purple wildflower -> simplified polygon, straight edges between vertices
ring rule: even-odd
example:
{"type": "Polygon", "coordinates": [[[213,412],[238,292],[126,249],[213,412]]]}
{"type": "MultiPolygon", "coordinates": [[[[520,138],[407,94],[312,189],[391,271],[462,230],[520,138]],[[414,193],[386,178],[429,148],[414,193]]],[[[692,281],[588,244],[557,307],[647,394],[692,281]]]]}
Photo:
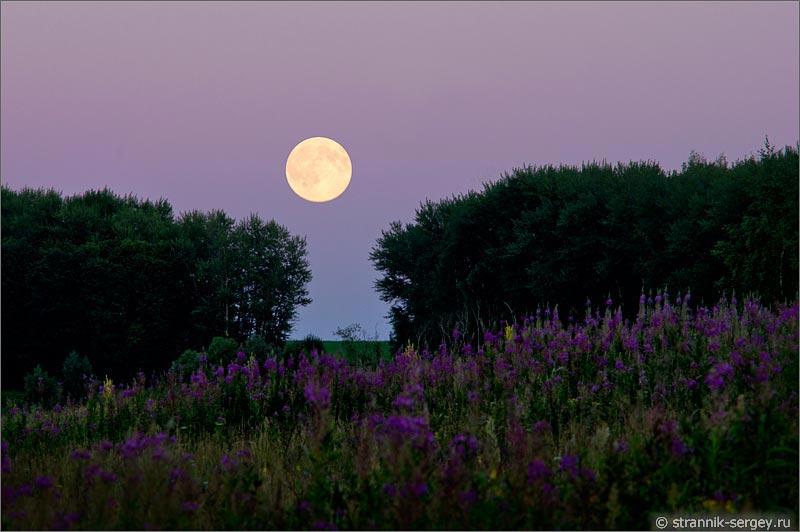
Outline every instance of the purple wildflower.
{"type": "Polygon", "coordinates": [[[239,466],[238,461],[231,459],[227,455],[223,455],[221,459],[221,464],[224,471],[230,471],[235,469],[239,466]]]}
{"type": "Polygon", "coordinates": [[[54,530],[67,530],[71,528],[74,523],[78,521],[80,516],[76,513],[72,513],[66,514],[62,511],[56,513],[56,520],[50,527],[54,530]]]}
{"type": "Polygon", "coordinates": [[[8,455],[9,443],[8,441],[3,441],[0,445],[1,450],[0,454],[2,455],[2,473],[10,473],[12,469],[10,459],[8,455]]]}
{"type": "Polygon", "coordinates": [[[577,456],[567,455],[569,454],[565,454],[561,457],[561,461],[559,471],[563,471],[569,473],[570,477],[573,478],[577,477],[579,475],[578,464],[579,460],[577,456]]]}
{"type": "Polygon", "coordinates": [[[714,390],[718,390],[722,389],[725,383],[725,377],[729,380],[733,379],[734,372],[733,368],[730,364],[724,363],[719,363],[713,367],[706,377],[705,381],[708,386],[714,390]]]}
{"type": "Polygon", "coordinates": [[[371,421],[373,425],[377,430],[379,437],[383,439],[387,439],[397,446],[402,446],[407,442],[417,449],[422,449],[432,447],[435,443],[434,437],[425,418],[393,415],[386,418],[382,416],[374,416],[371,421]]]}
{"type": "Polygon", "coordinates": [[[6,484],[2,486],[2,498],[3,504],[13,504],[16,498],[16,492],[15,488],[11,485],[6,484]]]}
{"type": "Polygon", "coordinates": [[[91,454],[89,451],[83,450],[76,450],[71,453],[70,457],[72,460],[85,459],[87,460],[91,458],[91,454]]]}
{"type": "Polygon", "coordinates": [[[102,470],[101,469],[98,473],[99,478],[104,481],[110,483],[116,482],[117,480],[117,476],[113,473],[108,471],[102,470]]]}
{"type": "Polygon", "coordinates": [[[199,507],[199,503],[195,501],[185,501],[181,503],[181,509],[188,512],[196,511],[199,507]]]}
{"type": "Polygon", "coordinates": [[[474,435],[460,434],[455,436],[450,446],[451,450],[461,457],[465,457],[468,453],[471,457],[477,454],[478,446],[477,438],[474,435]]]}
{"type": "Polygon", "coordinates": [[[670,451],[673,456],[682,456],[687,453],[688,449],[687,448],[679,437],[675,436],[671,441],[670,447],[670,451]]]}
{"type": "Polygon", "coordinates": [[[414,482],[407,485],[410,490],[411,494],[416,498],[420,498],[426,494],[427,494],[428,490],[427,484],[424,482],[414,482]]]}
{"type": "Polygon", "coordinates": [[[543,432],[548,431],[552,428],[549,422],[545,420],[541,420],[534,422],[532,428],[534,432],[543,432]]]}
{"type": "Polygon", "coordinates": [[[188,478],[187,473],[180,468],[176,467],[176,468],[172,469],[169,474],[169,478],[170,482],[175,482],[180,479],[184,479],[188,478]]]}
{"type": "Polygon", "coordinates": [[[114,448],[113,447],[113,443],[109,441],[105,440],[104,440],[97,443],[92,448],[96,451],[109,451],[114,448]]]}
{"type": "Polygon", "coordinates": [[[414,399],[405,395],[400,394],[392,403],[392,406],[400,410],[413,410],[414,406],[414,399]]]}
{"type": "Polygon", "coordinates": [[[462,502],[469,506],[473,505],[477,501],[478,497],[476,490],[470,490],[460,494],[459,498],[462,502]]]}
{"type": "Polygon", "coordinates": [[[91,485],[93,478],[99,474],[101,470],[98,464],[89,464],[86,468],[84,473],[84,477],[86,481],[91,485]]]}
{"type": "Polygon", "coordinates": [[[311,404],[317,404],[323,410],[330,407],[330,392],[326,387],[322,386],[309,385],[304,388],[304,395],[307,401],[311,404]]]}
{"type": "Polygon", "coordinates": [[[549,478],[552,476],[552,472],[541,460],[537,459],[529,464],[527,472],[529,485],[537,483],[541,480],[549,478]]]}
{"type": "Polygon", "coordinates": [[[36,488],[41,490],[45,490],[53,486],[53,482],[51,478],[46,476],[41,476],[37,475],[34,480],[34,484],[36,488]]]}

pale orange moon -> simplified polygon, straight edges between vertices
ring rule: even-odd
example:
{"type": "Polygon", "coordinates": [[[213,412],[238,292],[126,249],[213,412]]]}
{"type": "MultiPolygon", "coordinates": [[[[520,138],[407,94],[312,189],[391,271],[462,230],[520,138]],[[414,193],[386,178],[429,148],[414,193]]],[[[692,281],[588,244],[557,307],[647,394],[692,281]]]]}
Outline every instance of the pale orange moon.
{"type": "Polygon", "coordinates": [[[286,175],[289,185],[296,194],[302,198],[314,202],[326,202],[334,199],[343,193],[348,186],[352,175],[352,164],[349,156],[343,147],[333,140],[323,137],[314,137],[302,141],[293,148],[288,157],[286,165],[286,175]]]}

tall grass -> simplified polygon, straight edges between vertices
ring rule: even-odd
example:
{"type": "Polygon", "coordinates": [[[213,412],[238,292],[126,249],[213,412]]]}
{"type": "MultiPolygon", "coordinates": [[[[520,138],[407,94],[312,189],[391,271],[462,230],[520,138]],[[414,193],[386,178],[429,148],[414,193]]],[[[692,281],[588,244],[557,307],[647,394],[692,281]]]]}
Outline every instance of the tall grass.
{"type": "Polygon", "coordinates": [[[692,309],[688,297],[673,300],[665,293],[651,301],[642,300],[637,320],[628,323],[610,305],[565,328],[550,309],[486,335],[481,346],[463,345],[453,330],[454,347],[420,352],[410,345],[391,360],[377,360],[370,366],[314,353],[260,362],[241,353],[223,367],[204,367],[184,378],[177,370],[153,381],[142,376],[122,387],[107,381],[93,388],[86,403],[45,409],[6,402],[2,416],[2,526],[7,529],[54,528],[95,529],[409,529],[647,528],[651,511],[798,511],[798,303],[767,309],[757,301],[722,301],[715,307],[692,309]]]}

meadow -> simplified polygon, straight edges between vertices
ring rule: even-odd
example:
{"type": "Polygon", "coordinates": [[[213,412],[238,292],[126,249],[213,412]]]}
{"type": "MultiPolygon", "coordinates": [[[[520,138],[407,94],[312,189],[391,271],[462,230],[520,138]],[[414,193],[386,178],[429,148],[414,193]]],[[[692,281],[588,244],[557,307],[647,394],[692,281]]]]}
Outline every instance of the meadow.
{"type": "Polygon", "coordinates": [[[611,300],[579,321],[562,323],[556,309],[544,309],[516,323],[502,323],[478,345],[465,344],[455,329],[450,343],[428,352],[410,344],[389,359],[355,360],[317,352],[260,360],[243,352],[225,364],[188,373],[175,369],[153,379],[142,373],[132,382],[90,381],[87,401],[44,409],[4,396],[2,415],[2,528],[14,529],[648,529],[653,513],[684,511],[798,513],[798,302],[767,307],[757,300],[723,299],[713,306],[695,305],[689,297],[660,293],[653,298],[641,297],[637,318],[626,321],[611,300]]]}
{"type": "MultiPolygon", "coordinates": [[[[390,341],[366,340],[321,340],[322,348],[322,352],[346,359],[349,363],[358,365],[370,362],[375,363],[381,359],[389,359],[393,355],[390,341]]],[[[286,343],[287,351],[295,350],[300,350],[304,340],[288,340],[286,343]]]]}

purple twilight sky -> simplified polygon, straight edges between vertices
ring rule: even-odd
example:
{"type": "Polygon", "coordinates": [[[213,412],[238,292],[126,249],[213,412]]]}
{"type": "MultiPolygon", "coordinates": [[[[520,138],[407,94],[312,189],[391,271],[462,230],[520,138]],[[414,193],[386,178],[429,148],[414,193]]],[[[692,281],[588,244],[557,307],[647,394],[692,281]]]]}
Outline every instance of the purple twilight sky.
{"type": "Polygon", "coordinates": [[[657,159],[665,170],[678,169],[693,148],[713,159],[723,151],[731,161],[759,150],[767,133],[773,145],[795,144],[799,139],[798,2],[562,2],[262,2],[2,2],[1,180],[11,188],[52,187],[68,195],[106,186],[118,193],[170,200],[176,212],[220,208],[238,220],[253,211],[307,237],[313,280],[309,287],[313,303],[300,311],[292,338],[312,333],[330,340],[336,327],[360,323],[369,334],[388,339],[387,308],[372,287],[377,276],[368,259],[370,249],[392,220],[411,221],[419,202],[465,192],[522,165],[657,159]],[[341,197],[326,204],[309,203],[294,195],[285,179],[286,156],[299,141],[312,136],[329,136],[347,148],[353,162],[353,181],[341,197]]]}

